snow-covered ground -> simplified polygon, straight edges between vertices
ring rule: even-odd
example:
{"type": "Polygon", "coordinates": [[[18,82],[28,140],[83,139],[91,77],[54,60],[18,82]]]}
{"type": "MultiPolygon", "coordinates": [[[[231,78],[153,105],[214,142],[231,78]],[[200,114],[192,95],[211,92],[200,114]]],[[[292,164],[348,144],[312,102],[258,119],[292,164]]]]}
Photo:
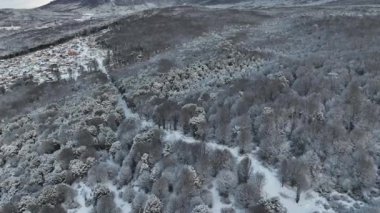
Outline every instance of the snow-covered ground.
{"type": "MultiPolygon", "coordinates": [[[[263,188],[264,196],[266,198],[271,198],[278,197],[282,205],[286,208],[289,213],[307,213],[311,212],[330,213],[336,212],[332,209],[326,209],[325,206],[329,206],[329,204],[325,197],[322,196],[318,193],[312,190],[307,191],[302,193],[299,203],[295,203],[296,193],[296,189],[286,186],[282,186],[282,185],[275,169],[269,168],[262,164],[258,159],[256,154],[257,150],[248,155],[252,162],[252,172],[259,172],[265,176],[265,180],[263,188]]],[[[190,136],[185,135],[180,131],[169,130],[165,130],[163,141],[167,143],[185,142],[186,143],[202,143],[190,136]]],[[[214,141],[210,141],[206,143],[209,148],[227,150],[237,159],[240,160],[246,156],[239,154],[239,150],[237,147],[233,148],[219,144],[214,141]]],[[[221,202],[219,194],[217,191],[215,181],[214,182],[211,191],[213,194],[213,207],[212,212],[220,212],[221,208],[228,207],[232,206],[221,202]]],[[[126,118],[140,119],[140,117],[137,113],[133,113],[125,104],[123,108],[126,118]]],[[[348,207],[358,202],[345,194],[340,194],[337,192],[333,192],[332,195],[337,195],[347,197],[341,202],[346,202],[348,207]]],[[[153,122],[142,119],[144,124],[147,126],[152,126],[153,122]]]]}
{"type": "MultiPolygon", "coordinates": [[[[302,193],[300,203],[295,202],[296,193],[295,189],[286,186],[282,187],[276,171],[263,165],[257,158],[254,152],[250,153],[248,156],[252,161],[252,171],[262,173],[265,177],[265,182],[263,187],[264,197],[269,198],[278,197],[280,202],[287,210],[290,213],[327,212],[336,212],[331,209],[327,210],[326,211],[325,206],[329,206],[327,200],[316,192],[312,190],[302,193]]],[[[185,135],[181,131],[165,130],[164,134],[163,141],[167,143],[175,143],[179,142],[192,143],[200,143],[200,141],[185,135]]],[[[232,204],[224,204],[221,199],[217,190],[215,181],[214,181],[210,190],[213,196],[213,205],[212,212],[220,212],[222,208],[234,206],[232,204]]],[[[130,212],[130,205],[122,200],[118,195],[122,189],[118,189],[110,183],[106,183],[107,187],[114,193],[116,205],[124,211],[121,212],[130,212]]],[[[218,144],[213,141],[210,141],[206,143],[208,147],[214,149],[221,149],[230,151],[233,156],[238,160],[242,159],[245,155],[240,155],[237,148],[232,148],[224,145],[218,144]]],[[[140,119],[140,116],[124,106],[124,111],[126,118],[135,119],[140,119]]],[[[79,183],[80,188],[78,188],[78,184],[73,185],[77,190],[79,195],[87,196],[88,192],[87,188],[83,187],[84,183],[79,183]]],[[[71,211],[71,213],[85,213],[90,212],[88,208],[81,207],[76,210],[78,211],[71,211]]],[[[145,126],[152,126],[152,122],[142,119],[145,126]]],[[[82,205],[84,198],[78,196],[76,199],[78,203],[82,205]]],[[[237,209],[237,212],[243,212],[243,211],[237,209]]]]}
{"type": "MultiPolygon", "coordinates": [[[[25,73],[31,74],[37,78],[40,83],[50,80],[57,80],[53,78],[48,77],[53,75],[45,68],[54,63],[57,63],[66,69],[59,70],[62,79],[76,78],[81,74],[79,70],[81,66],[87,67],[86,65],[93,60],[97,61],[99,65],[99,70],[103,72],[108,76],[107,70],[103,65],[103,61],[107,54],[105,50],[100,49],[96,46],[94,41],[96,37],[87,37],[85,38],[77,38],[67,43],[51,48],[35,52],[23,57],[19,57],[4,61],[7,63],[0,63],[0,73],[3,81],[4,76],[15,76],[19,78],[25,73]],[[21,70],[24,72],[12,73],[11,70],[21,70]],[[70,56],[67,51],[75,51],[75,53],[70,56]],[[71,74],[67,71],[70,67],[74,72],[71,74]],[[61,54],[67,54],[62,60],[61,54]],[[34,65],[30,67],[30,62],[34,65]]],[[[258,160],[255,151],[248,155],[252,162],[252,171],[262,173],[265,177],[265,181],[263,187],[263,196],[266,198],[278,197],[280,202],[290,213],[319,212],[335,212],[331,209],[326,209],[325,206],[329,206],[328,201],[318,193],[312,190],[302,193],[300,203],[295,203],[296,189],[286,186],[282,187],[281,183],[277,175],[277,171],[264,165],[258,160]]],[[[91,199],[93,193],[90,186],[83,182],[78,182],[73,184],[73,189],[77,191],[77,195],[74,200],[80,205],[75,209],[69,209],[68,213],[91,213],[92,207],[86,206],[86,200],[91,199]]],[[[175,143],[179,142],[192,143],[199,143],[201,142],[192,137],[184,135],[181,131],[165,130],[164,134],[163,141],[167,143],[175,143]]],[[[131,205],[123,200],[119,195],[124,188],[119,189],[110,182],[103,183],[114,195],[114,203],[124,212],[131,212],[131,205]]],[[[124,101],[120,100],[126,118],[138,120],[143,128],[154,126],[153,122],[144,119],[136,113],[133,113],[127,106],[124,101]]],[[[214,181],[210,190],[213,196],[213,204],[212,212],[220,212],[221,208],[234,206],[234,203],[230,204],[224,204],[221,200],[214,181]]],[[[228,150],[237,160],[241,160],[244,156],[239,154],[238,148],[233,148],[219,144],[214,141],[207,141],[207,148],[228,150]]],[[[348,198],[343,205],[353,205],[355,202],[352,198],[348,198]]],[[[140,190],[136,187],[135,190],[140,190]]],[[[82,71],[89,71],[87,69],[82,71]]]]}
{"type": "MultiPolygon", "coordinates": [[[[88,64],[94,60],[98,62],[99,66],[103,64],[99,62],[105,58],[107,52],[96,45],[95,39],[105,31],[101,32],[87,37],[79,37],[71,40],[65,43],[17,57],[9,59],[0,59],[0,85],[7,89],[16,82],[21,79],[33,76],[33,81],[40,83],[59,80],[56,74],[51,72],[51,66],[57,65],[59,69],[59,79],[77,78],[83,72],[89,71],[88,64]]],[[[108,4],[94,8],[79,9],[76,14],[81,14],[73,21],[82,22],[93,19],[109,19],[110,21],[124,16],[133,14],[138,12],[157,7],[157,5],[151,4],[145,4],[130,6],[113,6],[108,4]]],[[[39,26],[34,26],[33,30],[54,27],[62,25],[61,21],[42,22],[39,26]]],[[[29,29],[29,26],[1,26],[0,31],[13,31],[29,29]]],[[[101,67],[101,71],[105,70],[101,67]]],[[[41,11],[45,13],[46,11],[41,11]]]]}
{"type": "Polygon", "coordinates": [[[96,45],[95,39],[102,33],[86,37],[79,37],[62,44],[49,48],[33,52],[26,55],[4,60],[0,60],[0,85],[4,85],[6,89],[20,79],[33,77],[31,79],[35,82],[42,83],[48,81],[56,81],[62,79],[75,79],[82,74],[80,73],[91,71],[88,66],[94,61],[98,62],[98,67],[103,73],[105,69],[102,62],[108,53],[96,45]]]}
{"type": "Polygon", "coordinates": [[[221,198],[218,191],[217,190],[217,185],[216,181],[213,181],[213,185],[210,191],[211,191],[212,195],[212,201],[213,203],[211,211],[214,212],[221,212],[223,208],[226,208],[233,207],[232,204],[226,204],[222,202],[221,203],[221,198]]]}
{"type": "Polygon", "coordinates": [[[302,193],[299,203],[295,203],[296,193],[295,188],[291,188],[286,186],[282,187],[279,179],[276,174],[276,171],[266,167],[259,161],[253,156],[251,156],[253,170],[256,172],[259,172],[265,175],[265,183],[263,189],[265,198],[279,197],[281,203],[289,212],[294,213],[317,212],[334,212],[332,209],[328,210],[324,209],[324,205],[329,205],[326,199],[315,192],[311,190],[302,193]]]}
{"type": "Polygon", "coordinates": [[[112,4],[106,4],[93,8],[80,9],[79,12],[81,12],[81,17],[74,19],[75,21],[80,22],[81,22],[93,19],[106,18],[111,18],[120,17],[133,14],[136,13],[146,10],[160,7],[154,4],[146,3],[148,4],[142,4],[127,6],[116,6],[112,4]]]}
{"type": "Polygon", "coordinates": [[[124,189],[125,188],[117,189],[117,187],[110,182],[109,181],[106,185],[114,195],[114,201],[117,207],[123,212],[131,212],[131,204],[128,204],[130,203],[124,201],[120,196],[120,195],[124,189]]]}
{"type": "Polygon", "coordinates": [[[82,182],[79,183],[75,183],[72,187],[77,193],[76,197],[74,199],[79,205],[80,206],[76,209],[70,209],[69,208],[68,213],[87,213],[91,212],[92,207],[86,206],[86,200],[90,199],[92,195],[90,194],[92,193],[91,188],[82,182]]]}
{"type": "MultiPolygon", "coordinates": [[[[324,209],[324,205],[328,206],[327,200],[314,191],[310,190],[306,192],[302,193],[300,202],[298,203],[295,202],[296,194],[296,188],[291,188],[286,186],[282,187],[276,171],[263,165],[256,157],[255,152],[248,155],[252,162],[252,172],[258,172],[265,175],[265,183],[263,187],[264,197],[269,199],[270,198],[278,197],[281,203],[289,212],[294,213],[317,212],[334,212],[332,209],[328,210],[324,209]]],[[[200,142],[193,138],[184,135],[178,131],[167,131],[163,141],[170,142],[181,141],[189,143],[195,143],[200,142]]],[[[239,154],[238,148],[233,148],[213,142],[208,142],[207,146],[211,148],[218,149],[229,150],[230,152],[236,159],[240,160],[245,156],[239,154]]],[[[218,192],[213,188],[213,194],[218,192]]],[[[213,198],[219,197],[219,195],[213,195],[213,198]]],[[[218,200],[217,204],[221,202],[218,200]]],[[[224,207],[224,203],[222,206],[224,207]]]]}
{"type": "Polygon", "coordinates": [[[83,16],[77,19],[73,19],[76,21],[80,22],[92,19],[94,15],[93,13],[85,13],[82,15],[83,16]]]}
{"type": "MultiPolygon", "coordinates": [[[[74,39],[66,43],[50,48],[31,53],[25,56],[0,61],[1,84],[10,85],[12,81],[21,78],[26,75],[32,75],[39,83],[57,80],[53,73],[48,69],[50,65],[57,64],[59,68],[60,79],[77,78],[81,73],[81,66],[84,73],[90,70],[87,67],[88,63],[95,60],[99,66],[99,70],[109,76],[106,69],[102,64],[108,52],[97,47],[95,43],[95,35],[90,37],[83,37],[74,39]],[[69,69],[73,70],[70,74],[69,69]]],[[[295,189],[287,186],[282,187],[276,171],[263,165],[257,158],[254,151],[248,155],[252,162],[252,172],[259,172],[265,176],[265,182],[263,188],[263,197],[268,198],[278,197],[282,205],[291,213],[317,212],[334,212],[332,209],[326,210],[324,206],[329,206],[328,200],[312,190],[302,193],[300,203],[295,202],[296,193],[295,189]]],[[[86,206],[86,200],[91,199],[93,193],[90,186],[83,182],[73,184],[73,189],[77,191],[77,195],[74,200],[79,204],[78,208],[68,210],[69,213],[91,213],[92,207],[86,206]]],[[[185,142],[186,143],[201,143],[192,137],[184,135],[181,131],[165,130],[163,141],[167,143],[185,142]]],[[[130,212],[131,208],[130,204],[126,202],[119,196],[123,189],[119,189],[110,182],[103,183],[114,195],[115,204],[124,212],[130,212]]],[[[124,113],[126,118],[138,120],[143,128],[154,126],[153,122],[144,119],[136,113],[134,113],[126,106],[125,102],[120,99],[124,113]]],[[[210,190],[213,195],[213,204],[212,212],[220,212],[221,208],[234,206],[234,204],[224,204],[221,199],[217,191],[215,181],[210,190]]],[[[237,160],[241,160],[244,156],[239,154],[238,148],[233,148],[219,144],[214,141],[209,141],[206,143],[209,148],[228,150],[237,160]]],[[[344,196],[348,197],[340,203],[343,205],[350,206],[354,204],[355,200],[345,195],[335,193],[336,196],[344,196]]]]}

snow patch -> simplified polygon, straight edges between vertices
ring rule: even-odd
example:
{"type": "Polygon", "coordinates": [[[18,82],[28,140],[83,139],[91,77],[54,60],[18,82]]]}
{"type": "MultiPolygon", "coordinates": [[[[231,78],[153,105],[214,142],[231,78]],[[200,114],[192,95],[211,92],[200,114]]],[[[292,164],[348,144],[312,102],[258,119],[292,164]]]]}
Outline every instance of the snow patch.
{"type": "Polygon", "coordinates": [[[21,26],[2,26],[4,27],[0,27],[0,30],[13,31],[22,29],[21,28],[21,26]]]}
{"type": "Polygon", "coordinates": [[[75,183],[72,187],[73,189],[77,191],[77,195],[74,200],[80,205],[79,208],[75,209],[70,209],[69,208],[68,213],[90,213],[92,209],[92,207],[88,206],[86,206],[86,201],[91,198],[92,189],[82,182],[79,183],[75,183]]]}
{"type": "Polygon", "coordinates": [[[282,205],[290,212],[295,213],[314,212],[318,212],[322,210],[324,212],[335,212],[332,210],[325,210],[323,205],[328,203],[326,199],[317,193],[312,190],[307,191],[302,193],[299,203],[295,203],[296,193],[295,189],[285,186],[281,187],[283,186],[277,177],[277,172],[266,167],[259,161],[255,157],[250,157],[252,161],[252,168],[254,172],[259,172],[265,175],[266,180],[263,189],[265,198],[269,198],[278,197],[282,205]]]}
{"type": "Polygon", "coordinates": [[[102,30],[99,34],[92,36],[75,38],[65,43],[49,48],[33,52],[26,55],[9,59],[0,60],[0,85],[4,85],[6,89],[16,82],[25,78],[29,79],[40,84],[46,82],[56,81],[68,79],[76,79],[84,72],[95,71],[93,63],[96,62],[97,70],[103,72],[109,77],[103,62],[107,55],[107,51],[98,47],[96,43],[96,37],[106,32],[102,30]],[[92,69],[89,68],[91,65],[92,69]]]}
{"type": "Polygon", "coordinates": [[[221,198],[218,192],[217,188],[217,184],[215,180],[214,180],[212,185],[213,185],[210,191],[212,195],[213,204],[212,207],[212,212],[222,212],[223,207],[224,208],[227,208],[232,207],[232,204],[226,204],[221,202],[221,198]]]}
{"type": "Polygon", "coordinates": [[[79,22],[88,21],[86,20],[91,20],[93,18],[94,14],[92,13],[85,13],[82,15],[83,16],[77,19],[73,19],[76,21],[79,22]]]}
{"type": "MultiPolygon", "coordinates": [[[[93,206],[86,206],[86,202],[91,199],[92,199],[92,192],[91,188],[87,186],[84,182],[80,182],[72,185],[72,188],[77,191],[77,195],[74,199],[79,205],[79,207],[74,209],[70,209],[69,208],[68,213],[91,213],[93,208],[91,207],[93,206]]],[[[104,183],[104,187],[105,186],[113,193],[114,197],[114,202],[117,207],[120,208],[121,212],[131,212],[132,209],[130,204],[122,199],[120,195],[124,189],[124,188],[119,189],[114,185],[110,182],[104,183]]]]}
{"type": "Polygon", "coordinates": [[[106,184],[107,188],[114,194],[114,201],[117,207],[120,208],[121,212],[130,212],[132,211],[132,207],[129,203],[124,201],[120,196],[124,188],[118,189],[117,188],[117,187],[110,182],[109,182],[107,183],[106,184]]]}
{"type": "Polygon", "coordinates": [[[125,101],[121,98],[119,99],[119,103],[121,107],[123,110],[124,115],[126,119],[132,119],[138,121],[140,121],[141,128],[144,129],[149,127],[153,127],[154,125],[155,124],[151,121],[145,120],[147,119],[142,119],[137,113],[131,112],[133,111],[129,109],[125,101]]]}
{"type": "Polygon", "coordinates": [[[167,142],[176,142],[181,141],[187,143],[194,143],[199,142],[192,137],[186,136],[181,133],[182,132],[172,130],[168,130],[164,132],[166,133],[165,134],[163,140],[167,142]]]}

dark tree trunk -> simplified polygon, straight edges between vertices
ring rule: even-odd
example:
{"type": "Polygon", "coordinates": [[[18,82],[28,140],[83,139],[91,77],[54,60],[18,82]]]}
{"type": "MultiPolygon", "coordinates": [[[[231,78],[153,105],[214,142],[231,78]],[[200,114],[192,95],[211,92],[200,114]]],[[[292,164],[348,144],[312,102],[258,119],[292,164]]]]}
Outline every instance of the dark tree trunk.
{"type": "Polygon", "coordinates": [[[298,203],[300,199],[301,189],[301,187],[299,186],[297,186],[296,197],[296,203],[298,203]]]}
{"type": "Polygon", "coordinates": [[[174,130],[177,130],[178,120],[179,120],[177,116],[175,116],[173,120],[173,124],[174,130]]]}

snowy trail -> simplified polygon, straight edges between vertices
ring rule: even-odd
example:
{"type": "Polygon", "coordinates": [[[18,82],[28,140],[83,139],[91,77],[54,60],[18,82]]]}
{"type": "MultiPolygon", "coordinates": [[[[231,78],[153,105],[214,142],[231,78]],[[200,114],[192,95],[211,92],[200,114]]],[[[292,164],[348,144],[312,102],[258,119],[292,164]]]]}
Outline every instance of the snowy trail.
{"type": "MultiPolygon", "coordinates": [[[[296,193],[295,189],[284,186],[283,188],[280,181],[277,177],[277,173],[276,171],[266,167],[255,157],[255,153],[248,155],[252,162],[252,172],[259,172],[265,175],[265,183],[263,189],[265,198],[279,197],[281,204],[291,213],[305,213],[320,212],[333,213],[333,210],[325,210],[323,205],[328,203],[326,199],[312,190],[302,193],[300,203],[295,202],[296,193]]],[[[165,134],[163,138],[164,142],[170,142],[174,143],[180,141],[187,143],[202,143],[192,137],[184,135],[181,131],[168,130],[164,130],[165,134]]],[[[211,142],[206,143],[208,147],[215,149],[225,149],[231,152],[231,153],[236,159],[240,160],[245,156],[239,154],[238,148],[233,148],[210,141],[211,142]]],[[[228,205],[221,203],[219,196],[214,183],[212,188],[213,198],[216,207],[213,208],[213,212],[220,212],[221,207],[228,207],[228,205]]],[[[127,108],[125,108],[125,116],[128,118],[135,118],[139,116],[127,108]]]]}
{"type": "MultiPolygon", "coordinates": [[[[280,181],[277,176],[277,172],[266,167],[256,158],[254,152],[247,156],[251,159],[252,163],[252,172],[259,172],[265,175],[265,183],[263,189],[265,198],[269,198],[278,197],[281,203],[289,212],[293,213],[326,212],[336,212],[332,210],[325,210],[323,206],[324,204],[328,204],[327,200],[314,191],[310,190],[306,192],[302,193],[300,202],[298,203],[295,202],[296,193],[295,189],[286,186],[282,187],[280,181]]],[[[188,143],[195,143],[200,142],[191,137],[185,136],[181,132],[177,131],[165,131],[164,141],[168,142],[172,142],[181,141],[188,143]]],[[[228,150],[236,159],[241,160],[245,155],[239,155],[238,148],[233,148],[213,142],[208,142],[207,146],[211,148],[216,149],[228,150]]],[[[214,195],[214,198],[219,196],[218,195],[214,195]]],[[[217,193],[214,189],[215,193],[217,193]]]]}
{"type": "Polygon", "coordinates": [[[325,210],[322,204],[328,204],[327,200],[314,191],[310,190],[301,194],[301,199],[299,203],[295,202],[296,193],[295,189],[290,188],[286,186],[282,187],[280,180],[276,176],[276,171],[271,170],[263,165],[254,157],[250,156],[252,163],[253,170],[256,172],[259,172],[265,175],[266,180],[263,189],[266,198],[279,197],[280,201],[283,205],[288,211],[294,213],[321,212],[335,212],[332,210],[325,210]]]}
{"type": "MultiPolygon", "coordinates": [[[[265,198],[269,198],[278,197],[282,205],[291,213],[334,212],[333,210],[325,210],[323,205],[328,204],[327,200],[312,190],[302,193],[300,202],[296,204],[295,200],[296,194],[295,189],[284,186],[282,187],[276,171],[266,167],[255,157],[257,155],[253,152],[248,155],[252,162],[252,171],[264,174],[265,178],[265,183],[263,187],[264,195],[265,198]]],[[[85,183],[81,182],[72,186],[77,189],[78,195],[75,199],[81,207],[80,208],[68,211],[71,213],[91,213],[91,207],[86,207],[85,205],[86,197],[91,197],[91,190],[85,183]]],[[[169,130],[164,130],[163,142],[175,143],[181,141],[187,143],[199,143],[201,142],[192,137],[184,135],[181,131],[169,130]]],[[[119,104],[121,104],[126,119],[133,119],[141,122],[141,126],[143,128],[156,126],[153,122],[140,117],[138,114],[131,111],[120,96],[119,104]]],[[[119,195],[123,188],[119,189],[110,182],[104,183],[114,195],[114,203],[124,212],[131,212],[131,205],[120,198],[119,195]]],[[[219,144],[214,141],[210,141],[206,143],[209,148],[215,149],[228,150],[239,162],[245,155],[240,155],[237,147],[233,148],[219,144]]],[[[216,184],[214,183],[211,189],[213,196],[213,207],[212,212],[220,212],[221,208],[231,206],[221,202],[216,188],[216,184]]],[[[100,70],[107,75],[108,79],[111,79],[106,69],[103,65],[105,54],[98,54],[90,55],[98,62],[100,70]]]]}
{"type": "MultiPolygon", "coordinates": [[[[259,172],[265,175],[265,183],[263,187],[264,195],[265,198],[269,198],[278,197],[282,205],[291,213],[334,212],[333,210],[325,210],[323,206],[324,204],[328,204],[327,200],[312,190],[302,193],[300,202],[296,204],[295,200],[296,194],[295,189],[284,186],[282,187],[276,171],[266,167],[255,157],[255,152],[248,155],[252,162],[252,172],[259,172]]],[[[82,182],[73,186],[77,188],[78,194],[76,201],[82,206],[75,210],[70,210],[69,213],[90,213],[91,209],[90,207],[85,207],[85,197],[90,196],[91,189],[82,182]]],[[[179,142],[179,141],[187,143],[201,143],[201,142],[189,136],[184,135],[181,131],[168,130],[164,130],[164,134],[163,141],[173,143],[179,142]]],[[[114,185],[109,182],[104,184],[115,194],[115,204],[124,212],[130,212],[131,205],[121,199],[119,195],[123,188],[119,189],[114,185]]],[[[141,118],[138,114],[131,111],[126,105],[124,101],[121,101],[122,106],[126,119],[134,119],[142,122],[141,123],[142,127],[151,127],[155,126],[153,122],[141,118]]],[[[239,154],[238,148],[233,148],[219,144],[213,141],[206,142],[208,148],[217,149],[228,150],[237,160],[241,160],[245,156],[239,154]]],[[[223,204],[220,200],[220,197],[217,191],[215,182],[211,190],[213,197],[213,207],[212,212],[219,212],[224,207],[228,207],[232,205],[223,204]]]]}
{"type": "MultiPolygon", "coordinates": [[[[225,208],[233,207],[232,204],[226,204],[221,202],[221,198],[217,190],[217,186],[216,181],[213,181],[213,186],[210,191],[211,191],[212,195],[213,204],[212,207],[212,212],[222,212],[222,209],[225,208]]],[[[238,210],[237,212],[239,212],[238,210]]]]}

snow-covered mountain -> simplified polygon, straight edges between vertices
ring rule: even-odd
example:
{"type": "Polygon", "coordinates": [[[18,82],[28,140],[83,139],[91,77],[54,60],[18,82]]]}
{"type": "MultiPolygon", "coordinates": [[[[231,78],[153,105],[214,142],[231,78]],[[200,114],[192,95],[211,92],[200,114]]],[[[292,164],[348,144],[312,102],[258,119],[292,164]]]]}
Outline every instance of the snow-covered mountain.
{"type": "Polygon", "coordinates": [[[74,4],[72,3],[78,4],[82,6],[89,7],[94,7],[102,5],[108,5],[106,4],[118,6],[139,5],[143,4],[164,5],[232,5],[236,4],[241,3],[252,6],[261,7],[259,6],[292,5],[321,4],[336,1],[334,0],[56,0],[46,6],[49,7],[55,5],[70,4],[74,4]]]}

